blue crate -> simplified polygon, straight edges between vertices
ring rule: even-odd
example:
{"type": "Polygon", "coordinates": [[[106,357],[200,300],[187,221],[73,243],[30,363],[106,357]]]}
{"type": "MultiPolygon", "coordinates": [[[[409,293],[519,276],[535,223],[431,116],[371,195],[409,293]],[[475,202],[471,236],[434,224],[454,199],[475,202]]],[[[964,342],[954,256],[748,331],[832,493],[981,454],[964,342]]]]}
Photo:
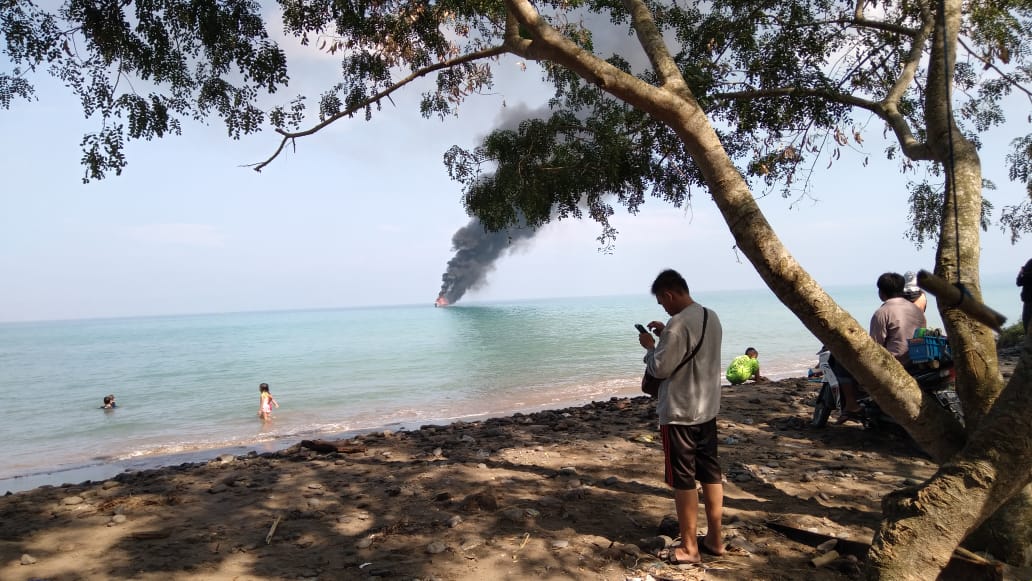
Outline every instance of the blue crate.
{"type": "Polygon", "coordinates": [[[936,336],[927,336],[909,339],[909,357],[912,363],[920,363],[930,361],[946,361],[951,359],[950,347],[946,337],[936,336]]]}

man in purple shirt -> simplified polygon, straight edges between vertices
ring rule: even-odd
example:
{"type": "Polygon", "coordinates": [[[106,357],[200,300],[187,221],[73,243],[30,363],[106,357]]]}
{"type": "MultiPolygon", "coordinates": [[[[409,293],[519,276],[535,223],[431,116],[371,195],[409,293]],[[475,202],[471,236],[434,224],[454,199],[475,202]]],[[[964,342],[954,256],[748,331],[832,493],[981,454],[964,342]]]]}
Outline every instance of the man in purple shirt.
{"type": "MultiPolygon", "coordinates": [[[[881,275],[877,281],[879,297],[883,302],[871,318],[869,333],[876,342],[884,347],[904,366],[910,362],[908,354],[910,338],[914,336],[916,330],[926,326],[924,311],[904,296],[905,278],[898,273],[888,272],[881,275]]],[[[844,411],[838,420],[838,424],[852,419],[857,419],[856,415],[860,410],[857,400],[857,389],[850,375],[841,378],[837,369],[836,376],[840,378],[840,387],[844,402],[844,411]]]]}
{"type": "Polygon", "coordinates": [[[915,330],[926,326],[926,319],[923,311],[904,296],[905,278],[897,273],[889,272],[881,275],[878,279],[877,284],[879,295],[883,303],[871,318],[869,333],[876,342],[884,347],[904,365],[909,363],[908,349],[909,345],[908,340],[914,337],[915,330]]]}

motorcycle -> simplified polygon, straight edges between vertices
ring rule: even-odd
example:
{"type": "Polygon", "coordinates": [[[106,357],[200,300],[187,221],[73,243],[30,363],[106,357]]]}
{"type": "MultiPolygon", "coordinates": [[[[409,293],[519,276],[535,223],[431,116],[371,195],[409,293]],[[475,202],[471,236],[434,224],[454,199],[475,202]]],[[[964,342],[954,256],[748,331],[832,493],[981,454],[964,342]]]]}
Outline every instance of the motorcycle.
{"type": "MultiPolygon", "coordinates": [[[[907,370],[923,391],[933,396],[941,406],[949,411],[963,424],[963,414],[960,402],[955,390],[955,372],[948,342],[941,334],[933,330],[919,329],[909,344],[910,363],[907,370]]],[[[811,424],[814,428],[822,428],[826,426],[832,410],[836,409],[845,414],[845,403],[841,393],[840,383],[835,373],[830,350],[823,348],[818,353],[818,367],[821,377],[821,389],[815,401],[811,424]]],[[[898,424],[892,417],[882,411],[875,401],[857,384],[857,398],[861,411],[853,417],[860,421],[866,429],[876,429],[885,423],[898,424]]]]}

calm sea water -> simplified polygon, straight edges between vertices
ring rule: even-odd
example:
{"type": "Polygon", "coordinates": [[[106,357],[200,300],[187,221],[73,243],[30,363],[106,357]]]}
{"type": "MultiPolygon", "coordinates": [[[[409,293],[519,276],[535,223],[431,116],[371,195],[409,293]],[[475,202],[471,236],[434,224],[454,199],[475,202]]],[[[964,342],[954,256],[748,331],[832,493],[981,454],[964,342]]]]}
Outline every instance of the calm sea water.
{"type": "MultiPolygon", "coordinates": [[[[22,490],[45,484],[107,478],[126,468],[142,468],[213,457],[222,451],[271,450],[288,446],[303,438],[342,435],[384,427],[399,428],[570,405],[638,392],[642,353],[633,323],[667,319],[652,297],[645,295],[458,305],[439,309],[426,305],[372,308],[0,324],[0,388],[5,397],[0,436],[5,451],[0,470],[0,490],[22,490]],[[268,424],[257,420],[258,384],[266,381],[281,405],[268,424]],[[114,393],[120,406],[111,412],[99,409],[104,395],[114,393]]],[[[749,345],[758,348],[763,374],[774,379],[802,375],[815,363],[819,343],[768,290],[697,293],[695,298],[718,313],[724,326],[723,358],[725,365],[749,345]]],[[[879,304],[872,285],[829,289],[830,293],[864,325],[879,304]]],[[[1015,322],[1021,311],[1016,287],[1002,283],[984,289],[987,302],[1015,322]]],[[[929,309],[930,326],[941,326],[936,313],[929,309]]]]}

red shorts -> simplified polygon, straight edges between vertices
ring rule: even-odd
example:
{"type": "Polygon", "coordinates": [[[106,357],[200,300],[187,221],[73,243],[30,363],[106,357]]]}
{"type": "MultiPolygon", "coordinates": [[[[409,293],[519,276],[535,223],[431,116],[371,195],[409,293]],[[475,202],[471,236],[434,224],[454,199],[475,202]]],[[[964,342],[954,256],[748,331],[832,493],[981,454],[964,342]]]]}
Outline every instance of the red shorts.
{"type": "Polygon", "coordinates": [[[683,490],[695,490],[697,481],[706,484],[718,484],[722,482],[722,473],[718,458],[716,418],[707,422],[695,425],[670,424],[661,426],[661,432],[665,461],[665,482],[674,489],[683,490]]]}

